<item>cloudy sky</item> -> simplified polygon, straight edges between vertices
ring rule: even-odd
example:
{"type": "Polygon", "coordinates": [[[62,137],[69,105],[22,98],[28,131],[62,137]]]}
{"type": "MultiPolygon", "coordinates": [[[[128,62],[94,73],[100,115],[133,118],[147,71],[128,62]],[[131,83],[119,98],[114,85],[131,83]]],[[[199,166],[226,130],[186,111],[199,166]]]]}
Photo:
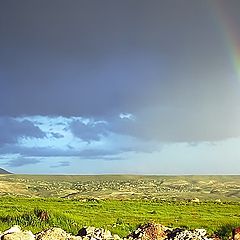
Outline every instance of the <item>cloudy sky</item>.
{"type": "Polygon", "coordinates": [[[240,0],[170,0],[166,1],[158,0],[43,0],[39,1],[25,0],[1,0],[0,5],[0,167],[16,173],[53,174],[92,174],[115,173],[152,174],[240,174],[240,143],[240,0]]]}

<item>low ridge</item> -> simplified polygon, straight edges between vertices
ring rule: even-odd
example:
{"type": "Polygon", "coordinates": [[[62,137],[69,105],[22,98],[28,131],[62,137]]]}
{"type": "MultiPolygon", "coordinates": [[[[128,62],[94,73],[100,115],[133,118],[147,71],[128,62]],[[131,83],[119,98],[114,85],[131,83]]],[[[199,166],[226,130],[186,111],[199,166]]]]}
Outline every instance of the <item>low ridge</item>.
{"type": "Polygon", "coordinates": [[[0,174],[12,174],[12,173],[2,168],[0,168],[0,174]]]}

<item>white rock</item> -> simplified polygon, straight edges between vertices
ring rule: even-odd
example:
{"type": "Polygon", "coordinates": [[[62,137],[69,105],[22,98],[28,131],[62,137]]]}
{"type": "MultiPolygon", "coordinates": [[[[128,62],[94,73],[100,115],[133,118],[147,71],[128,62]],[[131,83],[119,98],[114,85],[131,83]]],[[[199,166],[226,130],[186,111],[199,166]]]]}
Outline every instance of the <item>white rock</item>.
{"type": "Polygon", "coordinates": [[[14,226],[4,232],[3,231],[3,235],[5,235],[9,233],[16,233],[21,232],[21,227],[17,225],[14,225],[14,226]]]}
{"type": "Polygon", "coordinates": [[[35,240],[35,238],[31,231],[26,231],[22,232],[14,232],[6,234],[1,237],[2,240],[35,240]]]}

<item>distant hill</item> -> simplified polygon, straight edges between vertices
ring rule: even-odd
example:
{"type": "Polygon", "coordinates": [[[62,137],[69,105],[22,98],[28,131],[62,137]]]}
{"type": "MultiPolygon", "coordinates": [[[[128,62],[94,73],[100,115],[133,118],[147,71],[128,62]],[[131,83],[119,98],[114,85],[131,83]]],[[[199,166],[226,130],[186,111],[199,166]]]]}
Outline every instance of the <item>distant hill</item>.
{"type": "Polygon", "coordinates": [[[0,174],[12,174],[12,173],[7,171],[7,170],[0,168],[0,174]]]}
{"type": "Polygon", "coordinates": [[[120,200],[124,199],[135,200],[142,199],[140,200],[173,201],[181,201],[183,200],[194,203],[201,202],[206,200],[215,201],[219,203],[226,201],[235,201],[240,203],[240,175],[225,175],[183,176],[167,176],[161,175],[157,176],[125,175],[49,175],[7,174],[0,174],[0,200],[2,195],[13,196],[40,197],[58,197],[70,199],[80,199],[78,200],[90,199],[90,201],[97,201],[100,199],[111,199],[120,200]]]}

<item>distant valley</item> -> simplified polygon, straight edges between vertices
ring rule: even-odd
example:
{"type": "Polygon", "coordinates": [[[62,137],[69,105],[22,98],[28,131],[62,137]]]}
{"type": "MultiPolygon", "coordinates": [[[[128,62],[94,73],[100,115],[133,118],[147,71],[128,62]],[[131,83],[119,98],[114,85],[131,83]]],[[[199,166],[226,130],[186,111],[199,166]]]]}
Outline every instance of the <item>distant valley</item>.
{"type": "Polygon", "coordinates": [[[92,175],[87,176],[67,175],[58,176],[54,175],[26,175],[4,174],[0,176],[0,196],[43,197],[56,197],[72,199],[84,199],[88,198],[105,199],[128,199],[163,200],[189,200],[197,198],[201,201],[207,200],[228,201],[239,201],[240,197],[240,176],[237,175],[233,176],[148,176],[126,175],[92,175]]]}

